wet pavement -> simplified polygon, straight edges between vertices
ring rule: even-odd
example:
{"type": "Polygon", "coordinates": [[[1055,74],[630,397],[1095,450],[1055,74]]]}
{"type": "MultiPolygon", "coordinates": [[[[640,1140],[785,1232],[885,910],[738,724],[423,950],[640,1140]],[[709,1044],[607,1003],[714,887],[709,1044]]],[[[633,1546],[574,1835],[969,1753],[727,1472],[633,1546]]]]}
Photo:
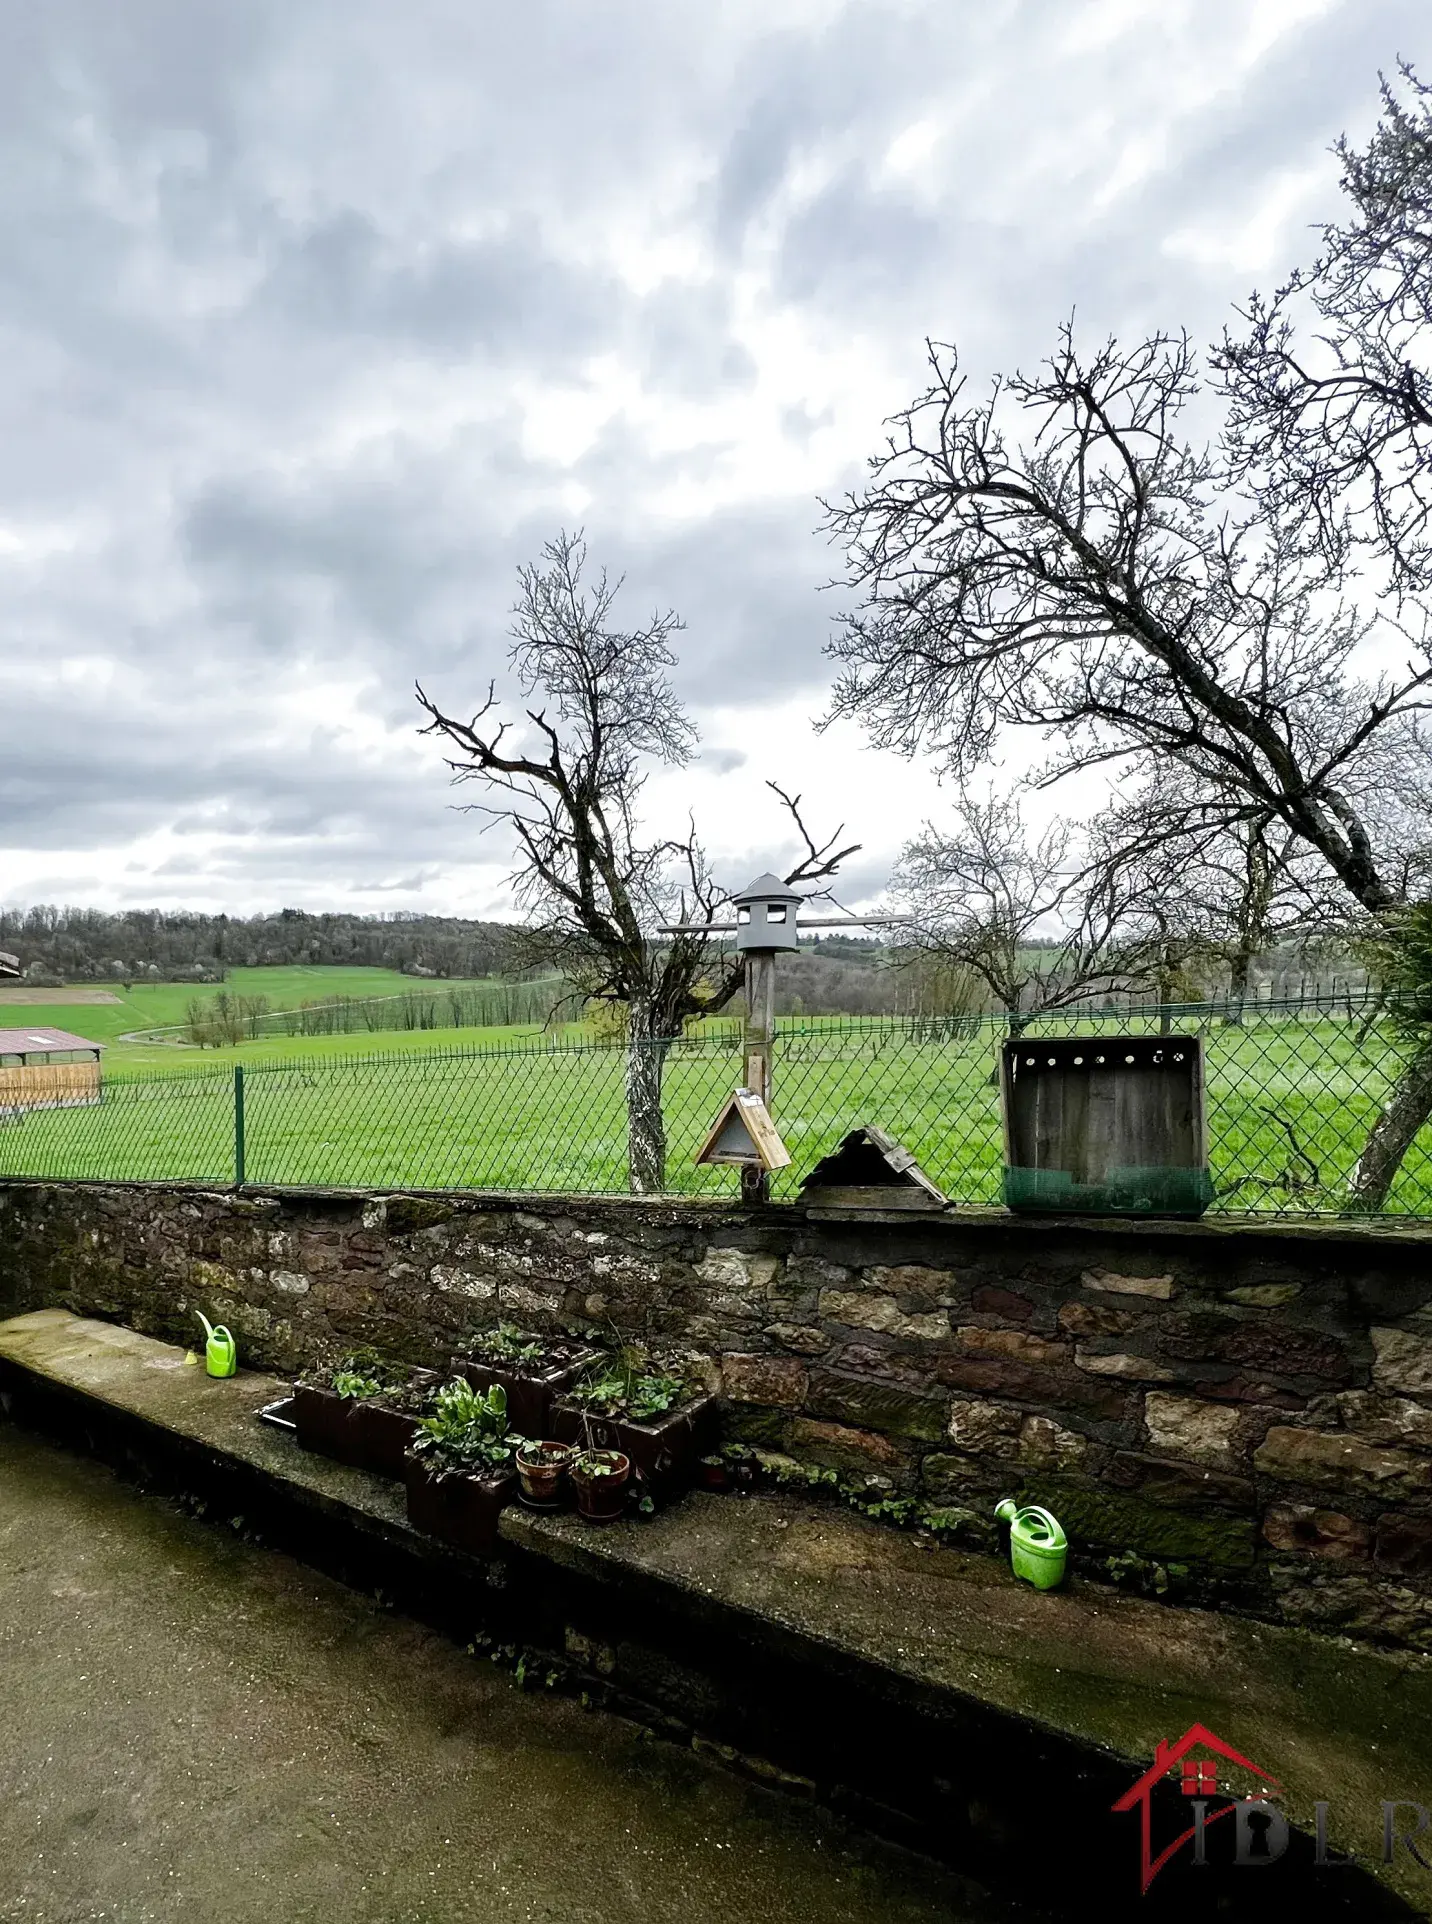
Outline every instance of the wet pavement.
{"type": "Polygon", "coordinates": [[[103,1469],[0,1423],[0,1920],[40,1924],[350,1920],[355,1924],[456,1924],[456,1920],[549,1920],[551,1924],[798,1924],[989,1924],[1008,1915],[938,1868],[844,1828],[827,1814],[732,1775],[691,1752],[514,1677],[278,1555],[248,1543],[228,1519],[198,1521],[124,1486],[103,1469]]]}

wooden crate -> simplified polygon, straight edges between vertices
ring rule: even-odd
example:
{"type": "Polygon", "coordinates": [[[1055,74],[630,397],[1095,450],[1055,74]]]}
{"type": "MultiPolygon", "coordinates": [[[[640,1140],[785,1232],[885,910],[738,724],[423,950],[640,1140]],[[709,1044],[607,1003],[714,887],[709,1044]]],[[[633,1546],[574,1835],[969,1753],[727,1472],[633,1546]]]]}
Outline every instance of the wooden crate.
{"type": "Polygon", "coordinates": [[[1001,1071],[1005,1140],[1004,1199],[1011,1210],[1040,1212],[1197,1216],[1205,1210],[1214,1195],[1208,1173],[1204,1114],[1202,1041],[1198,1036],[1023,1037],[1003,1045],[1001,1071]]]}

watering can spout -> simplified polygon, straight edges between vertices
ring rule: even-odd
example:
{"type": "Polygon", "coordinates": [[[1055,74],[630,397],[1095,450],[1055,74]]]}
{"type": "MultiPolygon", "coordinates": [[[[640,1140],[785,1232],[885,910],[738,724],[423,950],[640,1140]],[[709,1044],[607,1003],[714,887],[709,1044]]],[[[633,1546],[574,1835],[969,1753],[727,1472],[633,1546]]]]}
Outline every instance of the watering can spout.
{"type": "Polygon", "coordinates": [[[234,1376],[237,1370],[237,1345],[230,1331],[223,1325],[213,1325],[201,1311],[195,1311],[206,1332],[205,1360],[207,1373],[212,1377],[222,1378],[234,1376]]]}

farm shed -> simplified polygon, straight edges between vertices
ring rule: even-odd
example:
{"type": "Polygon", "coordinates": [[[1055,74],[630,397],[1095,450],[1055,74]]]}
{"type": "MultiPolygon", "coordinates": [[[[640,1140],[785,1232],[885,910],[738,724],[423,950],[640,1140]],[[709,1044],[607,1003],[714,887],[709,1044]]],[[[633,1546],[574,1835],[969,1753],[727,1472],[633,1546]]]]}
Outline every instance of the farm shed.
{"type": "Polygon", "coordinates": [[[54,1028],[28,1027],[0,1030],[0,1112],[91,1104],[101,1100],[101,1056],[103,1045],[54,1028]]]}

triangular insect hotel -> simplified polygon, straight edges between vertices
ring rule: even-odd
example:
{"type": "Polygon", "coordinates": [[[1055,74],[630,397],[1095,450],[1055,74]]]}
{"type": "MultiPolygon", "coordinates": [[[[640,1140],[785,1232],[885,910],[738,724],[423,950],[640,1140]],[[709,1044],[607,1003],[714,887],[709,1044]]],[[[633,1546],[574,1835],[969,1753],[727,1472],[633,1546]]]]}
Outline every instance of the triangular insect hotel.
{"type": "Polygon", "coordinates": [[[947,1206],[947,1198],[921,1168],[912,1153],[881,1128],[867,1124],[849,1133],[835,1150],[818,1163],[802,1185],[801,1198],[808,1208],[820,1210],[938,1210],[947,1206]]]}
{"type": "Polygon", "coordinates": [[[792,1159],[760,1098],[749,1089],[742,1087],[736,1090],[724,1105],[695,1158],[696,1165],[730,1165],[761,1168],[770,1171],[787,1166],[792,1159]]]}

